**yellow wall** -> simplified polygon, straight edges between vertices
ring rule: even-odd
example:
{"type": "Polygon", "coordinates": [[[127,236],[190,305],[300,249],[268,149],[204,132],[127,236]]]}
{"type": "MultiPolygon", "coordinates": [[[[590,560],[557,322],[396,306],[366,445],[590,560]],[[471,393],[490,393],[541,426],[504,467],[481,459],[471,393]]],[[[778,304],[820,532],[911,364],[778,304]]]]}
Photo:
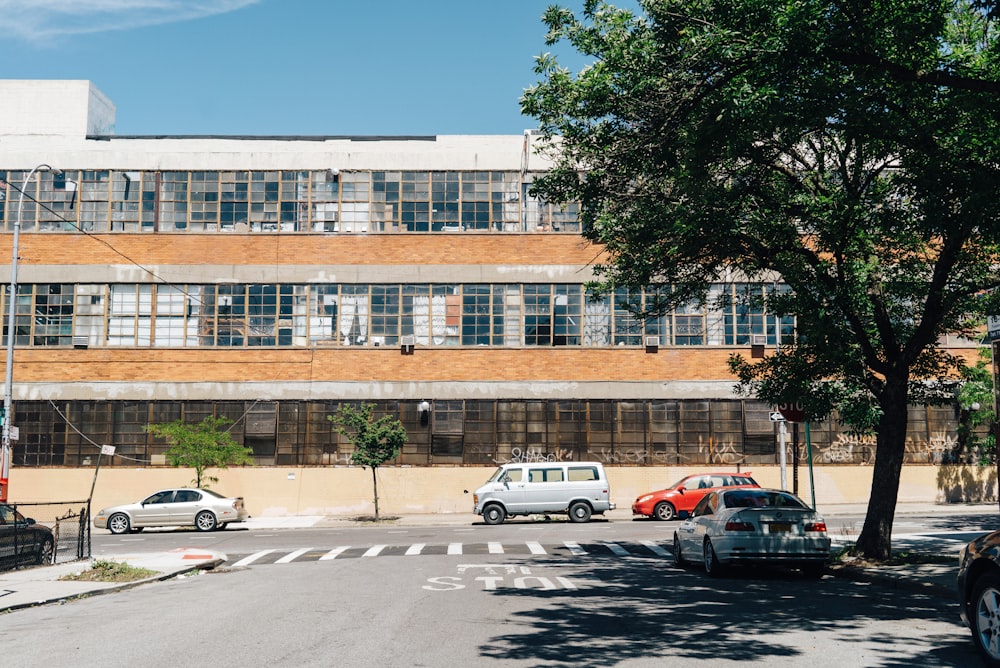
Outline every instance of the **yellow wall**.
{"type": "MultiPolygon", "coordinates": [[[[373,513],[371,471],[356,467],[262,467],[210,471],[220,479],[211,488],[228,495],[242,496],[252,517],[274,517],[300,515],[360,515],[373,513]]],[[[387,467],[379,470],[380,512],[387,515],[435,513],[471,513],[473,491],[491,475],[492,467],[387,467]]],[[[954,466],[904,466],[898,498],[900,502],[944,503],[949,502],[986,502],[996,498],[996,469],[954,466]]],[[[189,485],[194,473],[186,469],[164,468],[103,468],[97,475],[92,509],[139,500],[160,488],[189,485]]],[[[85,501],[94,480],[94,469],[34,468],[14,468],[10,477],[10,500],[16,502],[85,501]]],[[[639,494],[664,487],[689,474],[720,469],[701,467],[607,467],[613,501],[625,511],[639,494]]],[[[850,503],[867,503],[871,484],[871,467],[821,466],[814,468],[817,506],[850,503]]],[[[762,486],[780,486],[779,467],[755,467],[751,472],[762,486]]],[[[808,501],[810,493],[808,468],[799,468],[799,495],[808,501]]],[[[792,488],[793,474],[791,467],[787,469],[788,488],[792,488]]]]}

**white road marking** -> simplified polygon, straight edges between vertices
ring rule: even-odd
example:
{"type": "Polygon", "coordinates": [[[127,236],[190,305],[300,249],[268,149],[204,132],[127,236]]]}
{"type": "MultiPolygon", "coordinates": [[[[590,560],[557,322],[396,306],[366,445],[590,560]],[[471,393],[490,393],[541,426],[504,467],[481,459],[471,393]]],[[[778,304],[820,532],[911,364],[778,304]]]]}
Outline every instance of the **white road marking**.
{"type": "Polygon", "coordinates": [[[314,548],[309,548],[303,548],[296,550],[277,560],[275,563],[281,564],[285,563],[289,563],[298,557],[314,548]]]}
{"type": "Polygon", "coordinates": [[[525,543],[528,547],[531,554],[546,554],[546,550],[539,542],[533,541],[529,541],[525,543]]]}
{"type": "Polygon", "coordinates": [[[248,565],[269,554],[275,551],[274,549],[266,549],[250,555],[233,564],[233,567],[239,567],[248,565]]]}
{"type": "Polygon", "coordinates": [[[450,555],[459,555],[463,554],[463,547],[462,543],[451,543],[448,545],[447,554],[450,555]]]}
{"type": "Polygon", "coordinates": [[[659,556],[670,556],[670,552],[652,541],[642,540],[639,542],[646,547],[659,556]]]}
{"type": "Polygon", "coordinates": [[[564,544],[570,551],[574,556],[581,556],[586,554],[586,552],[578,543],[571,541],[564,541],[564,544]]]}
{"type": "Polygon", "coordinates": [[[331,550],[320,558],[320,560],[331,560],[336,558],[346,550],[350,549],[350,546],[340,546],[331,550]]]}
{"type": "Polygon", "coordinates": [[[409,546],[405,553],[406,557],[407,556],[419,555],[422,551],[426,544],[422,543],[417,543],[409,546]]]}
{"type": "Polygon", "coordinates": [[[490,554],[504,554],[504,549],[501,543],[497,542],[488,542],[488,549],[490,554]]]}
{"type": "Polygon", "coordinates": [[[373,557],[378,555],[387,545],[377,545],[373,546],[366,551],[361,557],[373,557]]]}
{"type": "Polygon", "coordinates": [[[630,556],[630,553],[624,548],[616,543],[612,542],[604,542],[605,545],[615,554],[619,556],[630,556]]]}

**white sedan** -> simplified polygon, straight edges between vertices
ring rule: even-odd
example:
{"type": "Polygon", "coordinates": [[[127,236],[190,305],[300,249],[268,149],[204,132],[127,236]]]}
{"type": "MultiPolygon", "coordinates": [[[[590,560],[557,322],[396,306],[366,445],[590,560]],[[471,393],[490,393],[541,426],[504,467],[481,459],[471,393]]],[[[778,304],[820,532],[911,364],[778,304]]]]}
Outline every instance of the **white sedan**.
{"type": "Polygon", "coordinates": [[[781,490],[744,488],[715,490],[704,497],[674,533],[673,550],[677,565],[700,560],[709,575],[718,575],[725,566],[732,564],[778,564],[802,568],[809,576],[821,576],[830,553],[831,542],[824,519],[796,496],[781,490]]]}
{"type": "Polygon", "coordinates": [[[95,528],[110,530],[114,535],[141,531],[144,527],[193,526],[200,531],[223,530],[230,522],[244,522],[249,516],[245,508],[243,497],[225,497],[211,490],[199,488],[178,488],[159,491],[138,502],[102,509],[94,516],[93,523],[95,528]]]}

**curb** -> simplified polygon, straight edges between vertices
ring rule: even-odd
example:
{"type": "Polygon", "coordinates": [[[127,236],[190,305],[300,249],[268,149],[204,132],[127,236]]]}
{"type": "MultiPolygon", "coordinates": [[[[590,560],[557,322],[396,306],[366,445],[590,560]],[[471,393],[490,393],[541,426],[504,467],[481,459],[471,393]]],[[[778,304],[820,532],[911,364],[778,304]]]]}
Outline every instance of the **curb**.
{"type": "Polygon", "coordinates": [[[834,577],[855,582],[876,584],[890,589],[907,591],[935,596],[943,596],[948,597],[956,595],[954,588],[946,586],[927,580],[917,580],[910,577],[902,577],[889,573],[880,572],[874,569],[840,565],[828,565],[826,572],[834,577]]]}
{"type": "Polygon", "coordinates": [[[225,561],[225,558],[218,558],[210,561],[205,561],[178,569],[174,569],[168,572],[129,582],[115,584],[71,595],[51,598],[11,605],[6,607],[0,607],[0,615],[8,612],[51,604],[72,601],[104,594],[123,591],[149,583],[163,581],[198,570],[209,570],[213,569],[225,561]]]}

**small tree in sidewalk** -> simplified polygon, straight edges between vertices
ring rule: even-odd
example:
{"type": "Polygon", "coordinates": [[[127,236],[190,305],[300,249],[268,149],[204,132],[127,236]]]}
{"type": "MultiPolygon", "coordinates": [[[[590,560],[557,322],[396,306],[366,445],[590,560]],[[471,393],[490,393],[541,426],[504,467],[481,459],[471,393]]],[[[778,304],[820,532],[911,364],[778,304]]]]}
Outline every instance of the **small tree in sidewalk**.
{"type": "Polygon", "coordinates": [[[217,477],[204,475],[207,468],[223,469],[236,465],[252,465],[254,461],[251,455],[253,450],[236,442],[225,428],[230,420],[208,416],[199,423],[193,424],[178,420],[173,422],[147,425],[144,430],[158,437],[164,438],[173,446],[164,453],[170,465],[187,467],[195,469],[196,477],[193,481],[196,487],[208,487],[210,483],[219,482],[217,477]]]}
{"type": "Polygon", "coordinates": [[[354,447],[350,460],[352,464],[370,467],[372,471],[375,517],[379,519],[379,499],[377,485],[377,468],[397,457],[407,440],[406,430],[398,419],[390,415],[375,419],[374,414],[375,404],[363,403],[356,408],[348,404],[340,406],[336,414],[327,418],[336,424],[336,431],[346,437],[354,447]]]}

